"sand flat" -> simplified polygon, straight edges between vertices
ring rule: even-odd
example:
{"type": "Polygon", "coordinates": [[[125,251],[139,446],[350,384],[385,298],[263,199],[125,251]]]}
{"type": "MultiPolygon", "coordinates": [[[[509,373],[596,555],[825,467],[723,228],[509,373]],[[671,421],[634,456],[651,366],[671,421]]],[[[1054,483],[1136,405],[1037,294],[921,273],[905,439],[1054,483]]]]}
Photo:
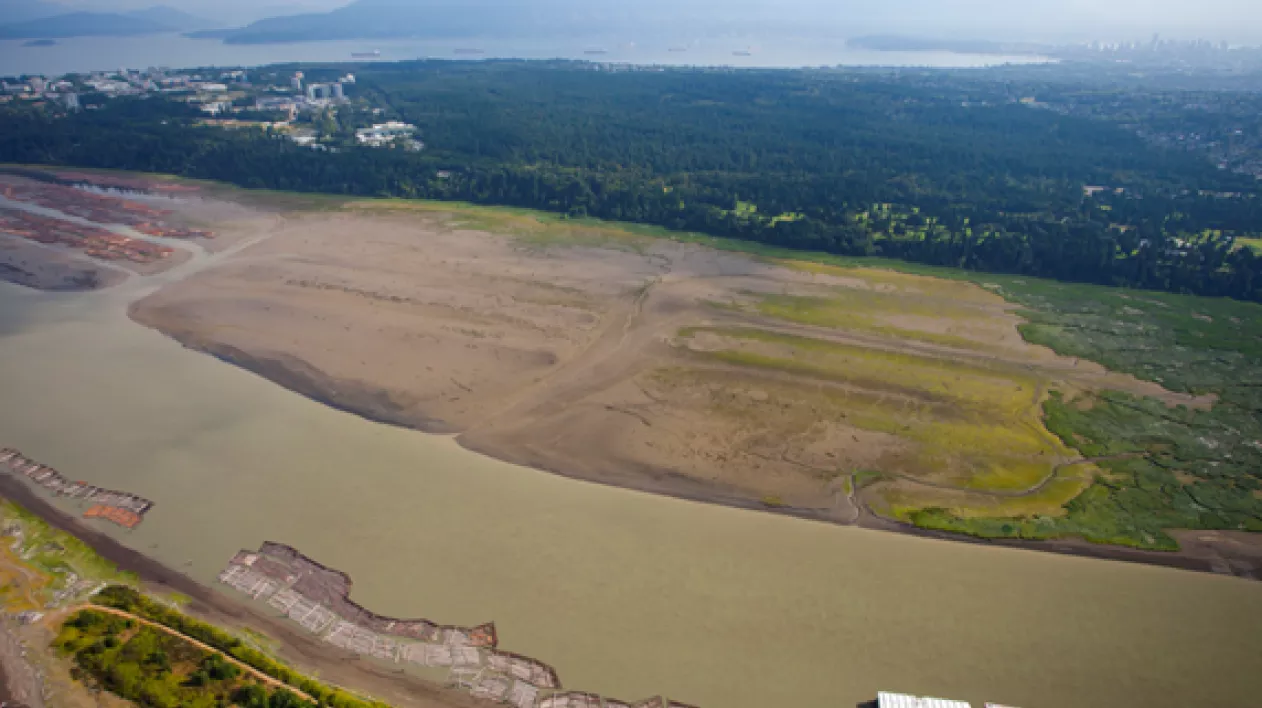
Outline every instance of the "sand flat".
{"type": "Polygon", "coordinates": [[[893,473],[897,481],[864,492],[878,509],[885,489],[903,499],[910,484],[927,504],[955,489],[983,494],[992,483],[1008,494],[1036,488],[1056,467],[1077,457],[1042,427],[1038,406],[1049,388],[1090,389],[1106,386],[1193,404],[1191,398],[1026,344],[1015,329],[1021,321],[1002,298],[972,284],[877,270],[772,261],[578,223],[549,225],[524,216],[488,223],[457,208],[375,209],[372,202],[314,212],[286,211],[263,220],[244,206],[202,197],[194,202],[202,214],[233,213],[238,233],[266,223],[259,242],[134,304],[133,319],[322,402],[384,422],[457,436],[465,447],[569,476],[672,495],[853,522],[859,509],[843,492],[852,476],[866,469],[893,473]]]}
{"type": "MultiPolygon", "coordinates": [[[[1015,705],[1243,705],[1257,693],[1258,588],[1243,579],[845,528],[583,484],[469,453],[452,439],[369,423],[312,402],[126,321],[123,305],[203,268],[206,275],[253,257],[248,250],[197,259],[185,268],[90,295],[35,293],[4,285],[0,378],[12,398],[40,402],[4,412],[5,440],[52,464],[158,500],[157,511],[133,532],[84,522],[173,569],[170,574],[211,583],[231,554],[270,538],[290,543],[354,577],[356,602],[396,616],[432,616],[460,624],[494,619],[516,651],[555,663],[567,686],[627,698],[661,692],[703,706],[854,705],[888,689],[1015,705]]],[[[603,424],[610,435],[686,433],[701,422],[713,425],[725,456],[777,457],[718,437],[722,431],[748,429],[762,446],[785,446],[785,459],[815,465],[815,456],[853,452],[855,440],[834,433],[802,448],[789,434],[800,420],[854,418],[879,391],[825,370],[826,377],[714,359],[743,353],[736,337],[718,335],[727,346],[699,352],[687,345],[705,326],[808,336],[825,344],[776,346],[773,358],[832,357],[829,341],[880,351],[903,348],[908,355],[976,351],[879,332],[874,325],[799,323],[752,311],[761,301],[751,291],[829,298],[837,293],[797,272],[784,287],[764,276],[786,266],[733,256],[718,278],[690,277],[691,287],[706,287],[701,308],[665,303],[660,314],[673,317],[643,369],[629,380],[601,364],[621,341],[637,342],[639,327],[610,328],[573,379],[562,370],[504,403],[508,423],[548,402],[547,385],[580,394],[580,403],[561,407],[583,425],[603,424]],[[689,413],[653,399],[665,392],[693,403],[689,413]],[[730,300],[712,283],[724,277],[741,280],[730,300]],[[704,389],[672,382],[671,377],[710,376],[704,389]],[[617,382],[583,395],[580,383],[599,383],[605,371],[617,382]],[[780,399],[775,383],[802,393],[780,399]]],[[[570,464],[600,462],[625,479],[753,494],[735,477],[726,489],[686,467],[635,466],[643,452],[629,437],[622,458],[556,428],[579,455],[570,464]]],[[[543,239],[482,223],[532,255],[560,248],[642,256],[661,264],[650,243],[600,245],[599,227],[543,239]]],[[[334,214],[259,215],[257,250],[297,220],[334,214]]],[[[838,277],[871,282],[887,296],[938,287],[932,280],[885,288],[882,271],[858,270],[838,277]]],[[[310,666],[307,646],[263,623],[285,645],[284,657],[310,666]]],[[[662,282],[626,301],[652,312],[662,282]]],[[[552,465],[567,461],[547,437],[537,453],[552,465]]],[[[901,437],[855,425],[877,446],[901,437]]],[[[336,680],[370,664],[339,660],[336,680]]],[[[348,237],[361,238],[380,215],[369,214],[348,237]]],[[[311,369],[341,397],[348,384],[311,369]]],[[[684,258],[710,259],[706,250],[680,246],[684,258]]],[[[244,323],[235,313],[223,323],[225,332],[244,323]]],[[[426,214],[446,214],[448,205],[427,205],[426,214]]],[[[72,501],[49,500],[77,517],[72,501]]],[[[810,487],[810,474],[783,477],[810,487]]],[[[952,321],[942,331],[956,337],[961,326],[952,321]]]]}

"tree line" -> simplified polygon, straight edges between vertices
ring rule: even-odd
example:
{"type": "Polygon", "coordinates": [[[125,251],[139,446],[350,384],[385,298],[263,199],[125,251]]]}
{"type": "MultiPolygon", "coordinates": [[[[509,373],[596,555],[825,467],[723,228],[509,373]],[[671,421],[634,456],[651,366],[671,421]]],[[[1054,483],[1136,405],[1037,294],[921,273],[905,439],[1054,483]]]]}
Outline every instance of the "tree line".
{"type": "Polygon", "coordinates": [[[153,171],[220,180],[247,187],[366,196],[452,199],[659,225],[782,246],[848,255],[880,255],[928,264],[1262,301],[1262,257],[1235,239],[1256,234],[1262,212],[1255,179],[1219,170],[1199,156],[1155,147],[1114,123],[1022,106],[1012,85],[919,74],[909,78],[865,72],[672,70],[607,72],[582,63],[498,62],[409,62],[364,67],[357,73],[356,107],[416,124],[428,148],[420,153],[359,148],[313,151],[269,132],[201,127],[190,107],[161,99],[114,99],[102,109],[67,115],[25,107],[0,108],[0,160],[153,171]]]}

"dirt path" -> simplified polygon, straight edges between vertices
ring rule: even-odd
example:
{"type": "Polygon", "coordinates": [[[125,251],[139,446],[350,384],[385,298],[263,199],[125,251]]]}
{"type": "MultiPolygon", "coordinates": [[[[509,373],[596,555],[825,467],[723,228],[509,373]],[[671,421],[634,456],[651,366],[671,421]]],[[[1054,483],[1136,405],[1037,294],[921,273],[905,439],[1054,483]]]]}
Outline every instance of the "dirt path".
{"type": "Polygon", "coordinates": [[[492,436],[510,436],[526,427],[537,427],[548,418],[630,377],[633,372],[645,366],[644,349],[656,338],[661,338],[675,331],[687,317],[658,319],[649,323],[644,316],[646,306],[663,286],[663,275],[649,280],[607,317],[604,325],[586,348],[510,400],[484,422],[466,431],[461,437],[473,441],[492,436]]]}
{"type": "Polygon", "coordinates": [[[9,625],[7,620],[0,619],[0,704],[8,700],[32,708],[43,708],[43,685],[34,667],[24,659],[25,650],[16,634],[9,625]]]}
{"type": "Polygon", "coordinates": [[[91,603],[86,603],[82,605],[66,609],[67,614],[87,609],[130,619],[183,640],[207,652],[218,655],[270,687],[287,690],[312,703],[318,702],[308,694],[260,671],[214,647],[166,626],[118,609],[91,603]]]}
{"type": "Polygon", "coordinates": [[[1037,494],[1058,477],[1062,469],[1084,464],[1090,464],[1139,457],[1143,453],[1122,453],[1118,454],[1089,458],[1084,458],[1066,461],[1055,466],[1050,474],[1034,485],[1024,490],[978,489],[967,489],[956,486],[928,481],[908,475],[899,474],[893,476],[910,484],[947,491],[964,492],[975,495],[1011,499],[1019,499],[1037,494]]]}

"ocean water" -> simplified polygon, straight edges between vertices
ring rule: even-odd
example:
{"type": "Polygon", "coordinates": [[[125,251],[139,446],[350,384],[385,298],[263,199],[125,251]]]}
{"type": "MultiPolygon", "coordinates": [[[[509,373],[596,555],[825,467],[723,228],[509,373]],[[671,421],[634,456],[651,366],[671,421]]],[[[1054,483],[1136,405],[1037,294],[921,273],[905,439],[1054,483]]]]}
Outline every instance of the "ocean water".
{"type": "Polygon", "coordinates": [[[640,40],[630,37],[532,39],[510,40],[498,39],[349,41],[330,41],[256,45],[229,45],[216,40],[194,40],[173,33],[130,38],[100,37],[65,39],[50,47],[24,47],[21,40],[0,40],[0,75],[13,76],[24,74],[59,75],[63,73],[156,67],[253,66],[287,62],[353,62],[352,53],[379,51],[378,62],[426,58],[463,59],[494,58],[567,59],[639,64],[790,68],[828,66],[909,66],[966,67],[1047,61],[1039,57],[959,54],[943,52],[884,52],[849,49],[844,38],[731,36],[676,40],[640,40]]]}

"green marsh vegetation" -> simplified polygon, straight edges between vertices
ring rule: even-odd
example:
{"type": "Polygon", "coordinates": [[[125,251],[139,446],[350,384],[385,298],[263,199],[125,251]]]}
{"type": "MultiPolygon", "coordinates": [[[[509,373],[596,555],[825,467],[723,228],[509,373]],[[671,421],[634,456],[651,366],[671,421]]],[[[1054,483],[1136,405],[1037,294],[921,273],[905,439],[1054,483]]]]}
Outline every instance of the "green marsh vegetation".
{"type": "MultiPolygon", "coordinates": [[[[263,673],[320,701],[321,705],[333,708],[385,708],[384,704],[352,696],[339,689],[331,687],[298,672],[268,655],[248,642],[222,629],[196,619],[154,600],[131,588],[123,586],[110,586],[101,591],[94,599],[97,604],[118,609],[167,627],[204,643],[263,673]]],[[[305,701],[296,703],[279,703],[280,707],[308,705],[305,701]]],[[[274,708],[270,703],[257,704],[261,708],[274,708]]]]}
{"type": "Polygon", "coordinates": [[[265,686],[219,655],[204,650],[182,639],[129,619],[89,609],[79,611],[64,622],[53,644],[58,651],[74,660],[76,678],[98,686],[147,708],[213,708],[230,705],[246,708],[302,708],[315,705],[284,689],[265,686]]]}
{"type": "Polygon", "coordinates": [[[1172,391],[1217,398],[1209,410],[1167,406],[1163,401],[1108,391],[1074,396],[1052,395],[1044,404],[1046,423],[1062,440],[1096,462],[1102,473],[1087,490],[1067,503],[1061,517],[962,519],[941,509],[928,509],[912,516],[916,524],[980,535],[1037,538],[1078,535],[1093,541],[1164,550],[1177,548],[1167,529],[1201,529],[1262,531],[1262,306],[1234,301],[1006,278],[999,281],[1006,297],[1021,304],[1028,323],[1020,329],[1028,341],[1160,384],[1172,391]]]}

